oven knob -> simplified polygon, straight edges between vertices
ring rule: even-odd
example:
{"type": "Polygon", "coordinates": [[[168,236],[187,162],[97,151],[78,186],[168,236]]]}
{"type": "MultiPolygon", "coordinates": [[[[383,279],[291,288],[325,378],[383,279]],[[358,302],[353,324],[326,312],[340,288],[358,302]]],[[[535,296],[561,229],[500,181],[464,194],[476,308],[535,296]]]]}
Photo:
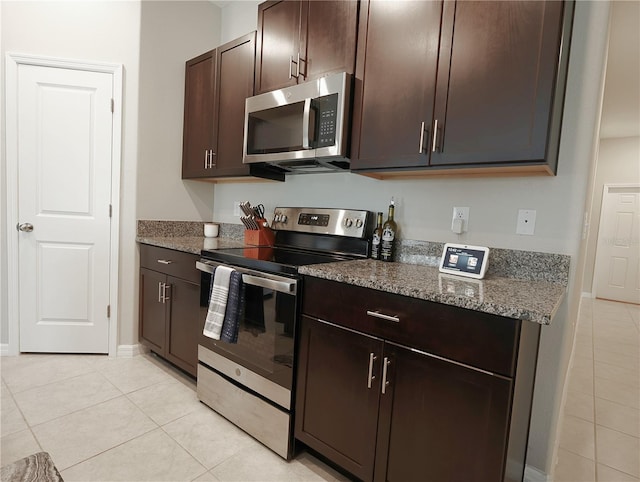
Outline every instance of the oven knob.
{"type": "Polygon", "coordinates": [[[280,215],[280,222],[285,223],[286,223],[288,218],[287,217],[285,214],[281,214],[283,215],[280,215]]]}
{"type": "Polygon", "coordinates": [[[279,222],[280,220],[280,216],[279,214],[275,214],[274,217],[274,222],[279,222]]]}
{"type": "Polygon", "coordinates": [[[363,221],[361,219],[357,219],[356,222],[356,226],[357,228],[361,228],[363,225],[363,221]]]}
{"type": "Polygon", "coordinates": [[[344,220],[344,224],[347,228],[352,226],[353,225],[353,221],[351,219],[347,218],[344,220]]]}

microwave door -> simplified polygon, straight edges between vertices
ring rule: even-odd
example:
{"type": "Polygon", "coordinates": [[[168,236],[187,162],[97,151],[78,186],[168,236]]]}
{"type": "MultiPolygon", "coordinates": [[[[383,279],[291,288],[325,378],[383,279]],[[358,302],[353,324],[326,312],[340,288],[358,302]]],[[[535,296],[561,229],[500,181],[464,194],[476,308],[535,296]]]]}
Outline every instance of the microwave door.
{"type": "Polygon", "coordinates": [[[274,161],[313,158],[315,154],[313,147],[315,128],[311,123],[315,121],[314,109],[310,98],[297,102],[247,113],[246,129],[245,134],[246,141],[244,162],[270,162],[274,161]]]}

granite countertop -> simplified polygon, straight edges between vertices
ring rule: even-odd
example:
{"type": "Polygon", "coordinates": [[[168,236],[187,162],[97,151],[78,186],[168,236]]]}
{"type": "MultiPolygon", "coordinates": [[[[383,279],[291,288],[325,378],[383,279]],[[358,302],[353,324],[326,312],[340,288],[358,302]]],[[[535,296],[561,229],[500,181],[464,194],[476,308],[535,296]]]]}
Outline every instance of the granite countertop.
{"type": "Polygon", "coordinates": [[[544,281],[523,280],[489,275],[482,280],[477,280],[440,273],[436,267],[402,263],[388,263],[369,259],[302,266],[298,272],[307,275],[440,303],[492,314],[549,325],[566,293],[566,288],[563,284],[544,281]]]}
{"type": "MultiPolygon", "coordinates": [[[[368,259],[303,266],[298,270],[301,274],[322,278],[492,314],[544,324],[550,323],[565,295],[569,275],[570,257],[565,255],[498,249],[492,249],[489,270],[483,281],[440,273],[437,267],[443,243],[409,240],[400,244],[398,258],[400,262],[389,263],[368,259]]],[[[220,238],[206,238],[202,236],[202,222],[182,221],[157,221],[139,220],[136,241],[140,243],[167,248],[199,255],[202,249],[219,249],[245,247],[243,225],[220,223],[220,238]]]]}
{"type": "Polygon", "coordinates": [[[185,252],[199,255],[203,249],[220,249],[241,247],[245,246],[244,242],[236,239],[223,237],[211,238],[206,238],[202,236],[137,236],[136,241],[140,243],[167,248],[185,252]]]}

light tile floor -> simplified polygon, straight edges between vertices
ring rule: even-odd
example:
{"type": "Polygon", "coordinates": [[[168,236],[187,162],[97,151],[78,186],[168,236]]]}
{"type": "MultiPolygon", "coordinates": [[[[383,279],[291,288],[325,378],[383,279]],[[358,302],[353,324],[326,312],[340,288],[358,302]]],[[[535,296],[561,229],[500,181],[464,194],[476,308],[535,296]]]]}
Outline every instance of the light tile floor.
{"type": "MultiPolygon", "coordinates": [[[[0,466],[41,450],[49,452],[66,481],[323,481],[348,480],[304,451],[289,464],[197,400],[193,381],[153,355],[142,355],[132,358],[72,355],[22,355],[0,358],[1,376],[0,466]]],[[[584,298],[580,311],[556,469],[554,482],[640,482],[640,306],[584,298]]]]}
{"type": "Polygon", "coordinates": [[[26,355],[0,358],[1,376],[0,466],[42,450],[49,452],[65,481],[313,481],[349,480],[304,451],[288,463],[197,400],[194,381],[154,355],[141,355],[131,358],[109,358],[105,356],[67,355],[26,355]]]}
{"type": "Polygon", "coordinates": [[[581,304],[573,356],[568,379],[567,396],[564,410],[554,482],[613,482],[640,481],[640,306],[601,300],[583,298],[581,304]]]}

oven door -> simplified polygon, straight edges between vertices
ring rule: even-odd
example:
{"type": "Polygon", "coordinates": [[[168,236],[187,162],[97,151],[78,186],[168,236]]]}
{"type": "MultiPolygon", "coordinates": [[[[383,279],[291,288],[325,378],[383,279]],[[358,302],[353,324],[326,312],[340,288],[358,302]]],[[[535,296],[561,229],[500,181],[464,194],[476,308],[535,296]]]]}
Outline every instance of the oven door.
{"type": "MultiPolygon", "coordinates": [[[[236,270],[242,273],[244,297],[242,312],[240,316],[237,343],[229,343],[207,337],[202,334],[208,309],[213,272],[220,263],[202,259],[195,264],[201,272],[201,280],[199,344],[203,347],[248,370],[259,377],[290,391],[292,387],[293,375],[294,346],[296,323],[299,311],[298,292],[298,279],[232,266],[236,270]]],[[[225,373],[231,366],[224,360],[220,360],[219,366],[211,367],[233,378],[239,370],[231,369],[233,373],[225,373]]],[[[249,386],[252,390],[260,392],[255,386],[249,386]]],[[[210,360],[214,361],[220,357],[211,356],[210,360]]]]}

